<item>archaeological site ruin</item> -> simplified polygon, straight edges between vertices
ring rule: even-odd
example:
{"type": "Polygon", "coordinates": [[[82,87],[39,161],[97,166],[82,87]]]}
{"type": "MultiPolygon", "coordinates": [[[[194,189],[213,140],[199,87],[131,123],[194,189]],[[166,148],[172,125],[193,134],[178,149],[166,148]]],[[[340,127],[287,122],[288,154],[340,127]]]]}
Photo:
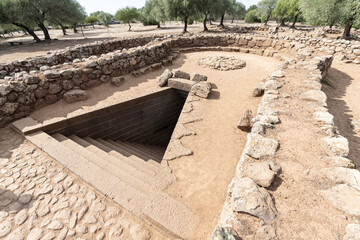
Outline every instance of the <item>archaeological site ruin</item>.
{"type": "MultiPolygon", "coordinates": [[[[341,96],[334,94],[334,87],[343,89],[344,94],[352,76],[359,73],[360,53],[360,41],[332,40],[314,35],[279,36],[267,27],[246,27],[232,31],[151,35],[144,37],[129,37],[77,45],[43,55],[13,61],[0,65],[0,161],[1,167],[0,186],[0,239],[247,239],[360,239],[360,173],[356,168],[360,163],[359,136],[345,131],[346,112],[338,112],[341,96]],[[353,75],[349,76],[334,69],[333,65],[355,68],[353,75]]],[[[348,131],[359,131],[360,127],[348,131]]]]}

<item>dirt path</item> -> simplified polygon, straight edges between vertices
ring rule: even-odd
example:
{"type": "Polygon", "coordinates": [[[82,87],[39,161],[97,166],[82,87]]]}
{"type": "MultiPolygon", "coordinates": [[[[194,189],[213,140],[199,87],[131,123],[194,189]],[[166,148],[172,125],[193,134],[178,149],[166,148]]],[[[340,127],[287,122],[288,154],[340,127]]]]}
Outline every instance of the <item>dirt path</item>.
{"type": "Polygon", "coordinates": [[[353,160],[357,166],[357,169],[360,169],[360,103],[360,67],[352,64],[345,64],[335,60],[333,63],[328,75],[328,81],[330,86],[324,85],[323,89],[327,96],[330,113],[334,115],[334,120],[339,129],[341,135],[345,136],[349,140],[350,148],[349,159],[353,160]]]}
{"type": "Polygon", "coordinates": [[[225,199],[227,187],[235,173],[235,167],[240,158],[241,153],[246,141],[246,134],[237,129],[236,125],[245,109],[251,109],[255,115],[260,99],[251,97],[253,87],[264,78],[268,76],[278,63],[275,59],[237,53],[213,52],[187,53],[173,65],[172,70],[177,68],[190,73],[199,73],[208,76],[208,81],[216,86],[208,99],[193,103],[193,110],[190,114],[196,118],[202,118],[202,121],[184,125],[189,129],[195,131],[198,135],[181,138],[182,143],[195,154],[168,162],[178,180],[168,188],[167,192],[176,199],[182,202],[200,217],[201,222],[193,239],[208,239],[210,233],[216,225],[225,199]],[[230,71],[218,71],[200,67],[197,63],[199,58],[214,55],[230,55],[238,57],[246,61],[246,67],[240,70],[230,71]]]}

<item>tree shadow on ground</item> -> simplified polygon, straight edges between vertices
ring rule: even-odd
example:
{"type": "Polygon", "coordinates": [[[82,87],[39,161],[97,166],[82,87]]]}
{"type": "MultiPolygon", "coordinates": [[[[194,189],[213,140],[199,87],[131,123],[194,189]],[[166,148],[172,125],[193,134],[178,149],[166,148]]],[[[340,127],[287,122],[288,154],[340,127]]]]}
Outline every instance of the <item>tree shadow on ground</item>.
{"type": "Polygon", "coordinates": [[[19,195],[16,194],[12,191],[5,189],[0,188],[0,211],[3,212],[12,213],[16,213],[24,209],[28,209],[32,207],[33,203],[31,200],[33,199],[33,194],[23,193],[19,195]]]}
{"type": "Polygon", "coordinates": [[[353,119],[353,115],[351,114],[351,110],[345,101],[341,99],[346,95],[346,90],[351,84],[354,79],[347,74],[334,68],[331,68],[328,73],[327,77],[329,84],[327,85],[323,84],[323,90],[327,96],[327,102],[329,111],[334,117],[334,124],[338,127],[340,134],[348,139],[350,151],[348,157],[349,159],[353,160],[358,169],[360,169],[360,138],[356,134],[354,130],[354,126],[352,123],[353,119]]]}

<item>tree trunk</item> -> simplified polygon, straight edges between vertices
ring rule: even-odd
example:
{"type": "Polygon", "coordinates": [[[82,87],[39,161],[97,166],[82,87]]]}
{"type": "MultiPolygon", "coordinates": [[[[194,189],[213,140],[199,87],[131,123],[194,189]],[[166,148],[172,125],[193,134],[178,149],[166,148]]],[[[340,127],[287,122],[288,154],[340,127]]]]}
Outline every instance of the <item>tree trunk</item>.
{"type": "Polygon", "coordinates": [[[271,15],[268,15],[264,24],[266,26],[268,23],[270,16],[271,15]]]}
{"type": "Polygon", "coordinates": [[[128,32],[129,31],[131,31],[131,28],[130,21],[128,22],[129,28],[128,32]]]}
{"type": "Polygon", "coordinates": [[[40,27],[44,34],[45,38],[46,41],[51,40],[48,30],[44,24],[43,23],[39,23],[38,26],[40,27]]]}
{"type": "Polygon", "coordinates": [[[77,24],[73,24],[73,29],[74,33],[77,33],[78,32],[77,28],[77,24]]]}
{"type": "Polygon", "coordinates": [[[93,25],[92,23],[93,29],[95,29],[94,23],[93,25]]]}
{"type": "Polygon", "coordinates": [[[214,25],[213,24],[211,20],[210,18],[209,23],[210,25],[214,25]]]}
{"type": "Polygon", "coordinates": [[[40,38],[35,34],[35,32],[26,26],[22,24],[14,22],[12,22],[12,24],[21,28],[28,32],[34,39],[37,42],[41,42],[40,38]]]}
{"type": "Polygon", "coordinates": [[[234,23],[235,16],[234,18],[233,16],[231,23],[234,23]]]}
{"type": "Polygon", "coordinates": [[[350,39],[351,34],[350,36],[350,34],[353,23],[353,20],[352,19],[348,21],[344,30],[342,37],[344,39],[350,39]]]}
{"type": "Polygon", "coordinates": [[[184,26],[183,33],[186,33],[187,31],[188,21],[188,17],[187,15],[184,19],[184,26]]]}
{"type": "Polygon", "coordinates": [[[295,25],[297,21],[298,17],[298,15],[296,15],[293,22],[292,26],[289,28],[291,28],[295,29],[295,25]]]}
{"type": "Polygon", "coordinates": [[[224,16],[226,15],[222,15],[221,18],[220,25],[218,26],[224,27],[224,16]]]}
{"type": "Polygon", "coordinates": [[[333,26],[334,26],[335,22],[334,20],[333,20],[330,24],[329,26],[331,30],[333,26]]]}
{"type": "Polygon", "coordinates": [[[207,18],[207,14],[205,14],[204,21],[203,20],[204,31],[208,31],[207,24],[206,26],[207,18]]]}
{"type": "Polygon", "coordinates": [[[160,22],[158,22],[157,26],[158,30],[160,27],[161,29],[160,22]]]}
{"type": "Polygon", "coordinates": [[[60,26],[62,30],[64,36],[67,35],[66,33],[66,29],[65,28],[61,23],[60,26]]]}
{"type": "Polygon", "coordinates": [[[280,22],[280,26],[286,26],[285,21],[285,19],[281,19],[280,22]]]}

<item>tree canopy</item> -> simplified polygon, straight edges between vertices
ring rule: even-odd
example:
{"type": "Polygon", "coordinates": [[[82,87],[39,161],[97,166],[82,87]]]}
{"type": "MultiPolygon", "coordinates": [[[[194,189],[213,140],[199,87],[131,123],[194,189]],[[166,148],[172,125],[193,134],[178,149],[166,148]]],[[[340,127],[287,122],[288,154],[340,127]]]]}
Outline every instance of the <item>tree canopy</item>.
{"type": "Polygon", "coordinates": [[[360,24],[360,1],[356,0],[300,0],[300,8],[305,18],[308,22],[312,24],[319,25],[327,24],[331,26],[338,23],[345,28],[343,34],[342,38],[350,38],[350,33],[352,26],[360,24]]]}
{"type": "Polygon", "coordinates": [[[136,8],[132,7],[128,7],[121,9],[116,12],[115,17],[118,20],[125,23],[128,23],[129,27],[129,31],[131,31],[131,22],[138,19],[140,15],[139,11],[136,8]]]}
{"type": "Polygon", "coordinates": [[[272,13],[275,8],[277,1],[278,0],[263,0],[259,2],[257,6],[258,6],[258,8],[257,12],[260,18],[264,23],[265,21],[265,25],[267,25],[267,23],[272,14],[272,13]]]}

